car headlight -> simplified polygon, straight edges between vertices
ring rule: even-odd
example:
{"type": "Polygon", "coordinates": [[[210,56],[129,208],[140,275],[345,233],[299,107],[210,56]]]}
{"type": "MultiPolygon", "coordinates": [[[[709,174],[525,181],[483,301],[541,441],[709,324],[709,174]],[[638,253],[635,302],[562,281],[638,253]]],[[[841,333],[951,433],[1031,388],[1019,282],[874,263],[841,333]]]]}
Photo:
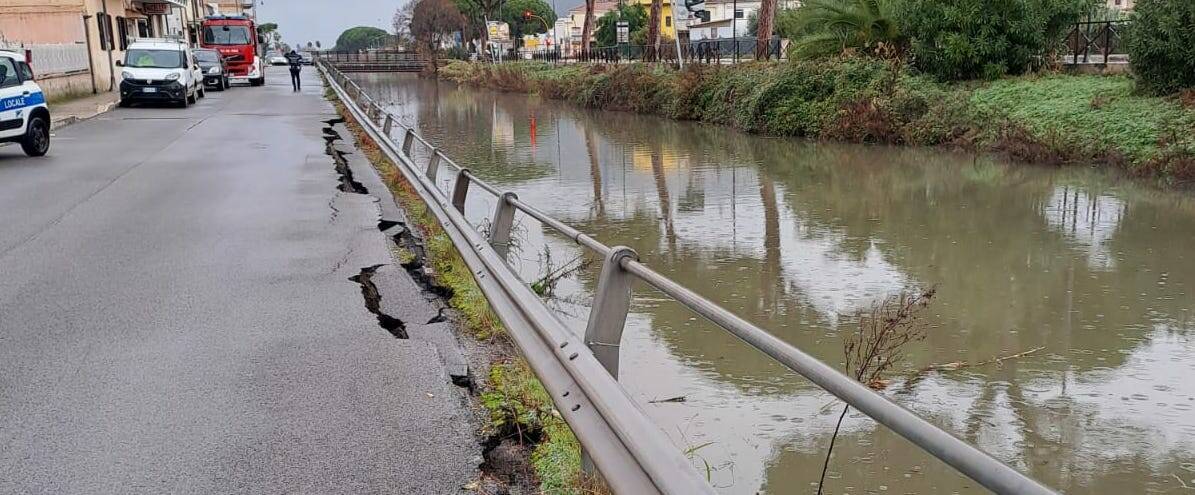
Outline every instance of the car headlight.
{"type": "Polygon", "coordinates": [[[218,67],[211,67],[208,71],[208,75],[213,75],[220,74],[220,68],[218,67]]]}
{"type": "Polygon", "coordinates": [[[165,80],[170,81],[176,81],[180,79],[181,75],[178,73],[169,73],[165,78],[165,80]]]}
{"type": "Polygon", "coordinates": [[[134,75],[130,72],[126,71],[122,71],[121,75],[123,80],[124,79],[133,79],[134,75]]]}

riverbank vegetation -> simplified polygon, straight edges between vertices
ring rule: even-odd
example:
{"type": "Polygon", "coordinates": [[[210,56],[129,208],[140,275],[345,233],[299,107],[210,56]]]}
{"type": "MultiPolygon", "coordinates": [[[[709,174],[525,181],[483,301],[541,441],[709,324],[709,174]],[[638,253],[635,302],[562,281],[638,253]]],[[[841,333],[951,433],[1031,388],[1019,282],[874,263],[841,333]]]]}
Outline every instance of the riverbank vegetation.
{"type": "Polygon", "coordinates": [[[753,133],[856,142],[955,147],[977,151],[1000,151],[1027,162],[1052,164],[1073,163],[1117,167],[1139,176],[1160,178],[1172,183],[1195,181],[1195,108],[1184,106],[1179,98],[1139,94],[1129,76],[1096,76],[1047,73],[1005,78],[989,82],[942,82],[897,64],[868,57],[842,56],[815,60],[751,63],[730,66],[691,66],[679,71],[664,65],[629,64],[609,65],[489,64],[454,62],[441,70],[440,77],[460,83],[508,91],[532,93],[597,109],[630,111],[732,126],[753,133]]]}
{"type": "Polygon", "coordinates": [[[1105,7],[1093,0],[1029,0],[1013,5],[985,0],[811,0],[776,14],[777,34],[792,41],[786,62],[751,62],[731,66],[691,65],[680,71],[666,64],[556,65],[523,62],[500,65],[456,62],[441,70],[440,77],[460,83],[536,94],[593,108],[638,112],[725,125],[756,133],[855,142],[954,147],[980,152],[1002,152],[1025,162],[1052,164],[1071,163],[1114,168],[1173,184],[1195,182],[1195,67],[1195,30],[1195,4],[1185,0],[1142,0],[1132,16],[1131,43],[1137,76],[1068,75],[1058,71],[1059,54],[1070,26],[1085,15],[1105,7]]]}
{"type": "MultiPolygon", "coordinates": [[[[567,424],[556,410],[547,392],[507,338],[502,324],[492,312],[484,296],[451,241],[410,184],[406,182],[399,171],[329,91],[324,95],[334,101],[339,113],[354,136],[358,146],[373,165],[406,213],[409,227],[416,230],[424,248],[423,264],[443,293],[448,294],[448,302],[460,315],[462,327],[478,340],[489,344],[493,355],[480,387],[480,403],[485,409],[487,418],[481,436],[486,438],[486,462],[482,466],[483,478],[473,483],[478,491],[488,493],[494,484],[505,485],[517,492],[523,487],[534,487],[538,492],[562,495],[604,493],[600,485],[581,471],[580,448],[578,441],[567,424]]],[[[406,259],[404,267],[415,260],[406,259]]]]}

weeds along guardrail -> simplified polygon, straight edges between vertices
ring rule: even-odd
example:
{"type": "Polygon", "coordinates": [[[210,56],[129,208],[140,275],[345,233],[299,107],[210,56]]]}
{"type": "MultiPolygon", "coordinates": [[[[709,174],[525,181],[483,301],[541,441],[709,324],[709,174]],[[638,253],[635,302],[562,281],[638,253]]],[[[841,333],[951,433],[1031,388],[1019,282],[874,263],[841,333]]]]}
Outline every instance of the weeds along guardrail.
{"type": "Polygon", "coordinates": [[[427,204],[467,264],[494,311],[572,429],[601,476],[617,494],[662,493],[684,495],[714,492],[708,481],[699,476],[686,457],[646,415],[617,382],[621,340],[635,281],[646,283],[877,421],[997,494],[1055,494],[1050,489],[894,403],[850,377],[639,262],[636,252],[625,246],[608,246],[519,199],[516,193],[494,187],[454,161],[408,126],[404,125],[333,65],[319,64],[341,101],[427,204]],[[604,259],[584,336],[574,336],[506,262],[516,214],[525,215],[562,234],[604,259]],[[498,198],[486,237],[464,217],[465,203],[473,187],[498,198]],[[435,183],[442,170],[455,174],[450,195],[443,193],[435,183]],[[426,151],[427,164],[415,164],[412,152],[416,144],[426,151]],[[402,141],[392,139],[398,125],[402,141]]]}

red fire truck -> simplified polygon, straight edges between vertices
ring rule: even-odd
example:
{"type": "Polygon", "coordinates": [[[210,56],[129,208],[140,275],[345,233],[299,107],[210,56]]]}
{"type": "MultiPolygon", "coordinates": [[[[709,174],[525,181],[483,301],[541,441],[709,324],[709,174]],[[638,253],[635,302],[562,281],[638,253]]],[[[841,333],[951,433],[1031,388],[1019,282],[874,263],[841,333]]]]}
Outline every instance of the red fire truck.
{"type": "Polygon", "coordinates": [[[227,61],[232,75],[231,80],[247,81],[253,86],[262,86],[265,81],[265,64],[263,60],[263,47],[253,20],[244,16],[211,16],[204,19],[201,24],[200,46],[218,50],[227,61]]]}

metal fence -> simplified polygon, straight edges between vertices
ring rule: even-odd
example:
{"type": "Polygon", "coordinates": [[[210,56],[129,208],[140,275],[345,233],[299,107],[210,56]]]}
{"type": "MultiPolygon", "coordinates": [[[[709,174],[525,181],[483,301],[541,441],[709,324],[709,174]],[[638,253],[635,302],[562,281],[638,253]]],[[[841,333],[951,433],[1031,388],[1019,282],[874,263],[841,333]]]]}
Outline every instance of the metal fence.
{"type": "Polygon", "coordinates": [[[28,51],[31,58],[31,66],[38,78],[48,76],[89,70],[88,50],[86,45],[81,43],[71,44],[13,44],[6,46],[0,44],[0,48],[23,52],[28,51]]]}
{"type": "Polygon", "coordinates": [[[728,64],[753,60],[779,60],[785,58],[786,41],[776,38],[760,46],[754,38],[732,38],[691,41],[679,43],[671,42],[662,43],[658,48],[653,45],[641,45],[629,44],[601,47],[569,54],[556,47],[549,49],[519,51],[514,49],[506,50],[500,58],[497,53],[491,53],[489,58],[494,61],[535,60],[555,62],[586,62],[599,63],[644,62],[699,64],[728,64]]]}
{"type": "Polygon", "coordinates": [[[1128,63],[1128,57],[1123,36],[1128,25],[1127,21],[1094,21],[1076,23],[1068,34],[1066,41],[1067,52],[1064,56],[1064,64],[1094,64],[1105,65],[1111,63],[1128,63]]]}
{"type": "Polygon", "coordinates": [[[362,52],[354,51],[323,51],[315,52],[315,57],[338,67],[343,71],[353,72],[366,71],[378,71],[416,72],[425,68],[428,63],[426,58],[414,52],[383,50],[362,52]]]}
{"type": "Polygon", "coordinates": [[[329,83],[354,117],[415,188],[454,243],[492,307],[601,474],[614,491],[621,494],[663,493],[686,494],[714,493],[707,481],[698,475],[685,457],[650,420],[617,382],[620,345],[635,282],[644,282],[899,434],[978,483],[999,494],[1053,494],[1051,490],[930,423],[828,365],[641,263],[635,251],[624,246],[608,246],[519,199],[518,194],[491,185],[454,161],[410,128],[399,122],[355,82],[333,66],[320,63],[329,83]],[[594,299],[583,338],[574,336],[506,262],[515,215],[531,217],[603,259],[594,299]],[[473,188],[498,198],[486,237],[464,217],[465,204],[473,188]],[[450,195],[437,186],[437,176],[454,174],[450,195]],[[429,156],[427,163],[417,164],[413,158],[416,144],[429,156]],[[397,125],[402,142],[392,139],[397,125]]]}

